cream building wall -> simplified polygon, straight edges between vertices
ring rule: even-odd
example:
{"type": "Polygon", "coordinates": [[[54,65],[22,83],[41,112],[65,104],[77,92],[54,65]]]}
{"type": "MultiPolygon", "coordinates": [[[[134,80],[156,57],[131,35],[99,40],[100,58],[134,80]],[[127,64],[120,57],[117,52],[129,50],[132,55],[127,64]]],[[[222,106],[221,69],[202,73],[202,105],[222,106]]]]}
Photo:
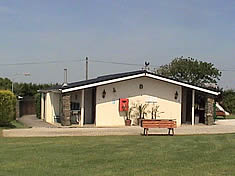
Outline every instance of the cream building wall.
{"type": "Polygon", "coordinates": [[[44,117],[46,122],[50,123],[54,123],[54,119],[55,117],[60,115],[60,94],[58,93],[49,92],[45,94],[45,107],[41,106],[41,112],[45,112],[45,113],[44,117]]]}
{"type": "MultiPolygon", "coordinates": [[[[119,112],[119,98],[129,98],[129,107],[133,106],[134,103],[140,104],[144,104],[148,101],[152,100],[157,101],[157,105],[159,105],[159,111],[165,113],[160,114],[159,118],[164,119],[177,119],[177,126],[180,126],[181,122],[181,99],[182,91],[181,86],[179,86],[150,78],[142,77],[143,78],[138,78],[130,80],[114,83],[97,87],[96,96],[96,126],[125,126],[125,121],[124,114],[119,112]],[[102,98],[102,93],[105,89],[106,93],[105,98],[102,98]],[[178,97],[175,101],[175,96],[176,90],[178,93],[178,97]],[[143,89],[140,89],[138,85],[143,84],[143,89]],[[113,92],[113,88],[115,88],[116,92],[113,92]]],[[[148,110],[150,111],[152,107],[151,102],[148,106],[148,110]]],[[[147,117],[144,118],[151,118],[151,113],[148,113],[147,117]]],[[[136,116],[133,111],[132,116],[136,116]]]]}
{"type": "Polygon", "coordinates": [[[44,119],[45,115],[44,113],[45,105],[44,99],[45,95],[45,93],[41,93],[41,119],[44,119]]]}

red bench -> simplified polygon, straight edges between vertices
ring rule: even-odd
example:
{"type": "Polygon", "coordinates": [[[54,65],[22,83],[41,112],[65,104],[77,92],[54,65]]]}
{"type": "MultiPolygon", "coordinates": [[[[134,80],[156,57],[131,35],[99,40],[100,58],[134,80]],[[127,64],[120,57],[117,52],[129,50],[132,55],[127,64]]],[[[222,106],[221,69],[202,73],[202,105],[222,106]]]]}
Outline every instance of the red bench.
{"type": "Polygon", "coordinates": [[[225,112],[221,111],[216,111],[216,116],[221,116],[225,118],[226,116],[225,112]]]}
{"type": "Polygon", "coordinates": [[[174,135],[174,128],[176,128],[176,121],[174,120],[163,119],[159,120],[145,119],[141,121],[141,127],[145,128],[144,129],[144,135],[147,136],[148,136],[149,127],[150,128],[168,128],[168,134],[169,136],[171,131],[172,131],[172,135],[174,135]]]}

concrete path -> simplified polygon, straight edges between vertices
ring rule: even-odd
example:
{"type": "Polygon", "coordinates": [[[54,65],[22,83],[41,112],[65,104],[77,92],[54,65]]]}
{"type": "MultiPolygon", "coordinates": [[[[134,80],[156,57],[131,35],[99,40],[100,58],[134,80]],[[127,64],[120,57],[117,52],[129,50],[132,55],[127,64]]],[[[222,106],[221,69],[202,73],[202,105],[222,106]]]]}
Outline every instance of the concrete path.
{"type": "Polygon", "coordinates": [[[23,116],[17,119],[18,121],[22,123],[28,127],[37,128],[43,128],[41,127],[48,128],[55,128],[55,126],[51,124],[47,123],[42,120],[37,118],[36,115],[26,115],[24,116],[23,116]]]}
{"type": "MultiPolygon", "coordinates": [[[[17,129],[3,130],[3,136],[6,137],[44,137],[67,136],[98,136],[121,135],[140,135],[143,133],[143,129],[140,127],[134,126],[132,127],[109,128],[67,128],[44,128],[46,127],[41,128],[19,129],[17,129]]],[[[210,126],[204,125],[197,125],[193,126],[189,125],[184,125],[180,127],[175,129],[175,134],[178,135],[184,135],[207,134],[216,134],[231,133],[235,133],[235,120],[218,120],[215,125],[210,126]]],[[[168,130],[169,129],[150,129],[148,134],[167,134],[168,130]]]]}

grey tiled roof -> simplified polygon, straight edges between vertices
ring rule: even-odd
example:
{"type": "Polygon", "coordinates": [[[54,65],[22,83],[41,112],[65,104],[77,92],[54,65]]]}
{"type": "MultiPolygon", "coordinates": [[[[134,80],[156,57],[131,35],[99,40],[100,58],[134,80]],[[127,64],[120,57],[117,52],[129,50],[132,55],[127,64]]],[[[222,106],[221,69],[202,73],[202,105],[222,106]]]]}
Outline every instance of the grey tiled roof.
{"type": "MultiPolygon", "coordinates": [[[[168,80],[172,80],[183,83],[194,86],[201,87],[196,85],[195,85],[178,80],[177,80],[162,76],[163,75],[158,75],[154,73],[146,71],[147,70],[140,70],[136,71],[126,72],[122,73],[112,74],[102,76],[92,79],[75,82],[69,83],[68,82],[67,86],[57,85],[53,87],[46,89],[40,91],[51,91],[62,90],[77,87],[83,86],[87,85],[111,80],[125,77],[130,76],[137,75],[142,73],[146,73],[150,74],[164,78],[167,78],[168,80]]],[[[217,91],[214,89],[208,88],[202,87],[202,88],[214,91],[217,91]]]]}

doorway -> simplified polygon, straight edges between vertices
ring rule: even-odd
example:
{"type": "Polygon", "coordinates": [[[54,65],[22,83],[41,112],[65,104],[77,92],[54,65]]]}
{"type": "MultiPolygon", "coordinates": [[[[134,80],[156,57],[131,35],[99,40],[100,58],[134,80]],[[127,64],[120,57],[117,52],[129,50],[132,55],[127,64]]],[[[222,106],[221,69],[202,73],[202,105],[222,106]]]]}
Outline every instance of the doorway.
{"type": "Polygon", "coordinates": [[[192,124],[192,90],[187,88],[184,88],[183,86],[182,91],[182,97],[181,114],[181,123],[184,124],[192,124]]]}
{"type": "Polygon", "coordinates": [[[200,92],[196,92],[195,97],[195,106],[196,104],[195,111],[195,120],[196,122],[194,123],[201,123],[205,124],[205,109],[206,99],[207,95],[200,92]],[[196,118],[198,118],[197,122],[196,119],[196,118]]]}
{"type": "Polygon", "coordinates": [[[96,108],[96,88],[89,88],[84,90],[84,125],[87,124],[95,124],[96,108]]]}

